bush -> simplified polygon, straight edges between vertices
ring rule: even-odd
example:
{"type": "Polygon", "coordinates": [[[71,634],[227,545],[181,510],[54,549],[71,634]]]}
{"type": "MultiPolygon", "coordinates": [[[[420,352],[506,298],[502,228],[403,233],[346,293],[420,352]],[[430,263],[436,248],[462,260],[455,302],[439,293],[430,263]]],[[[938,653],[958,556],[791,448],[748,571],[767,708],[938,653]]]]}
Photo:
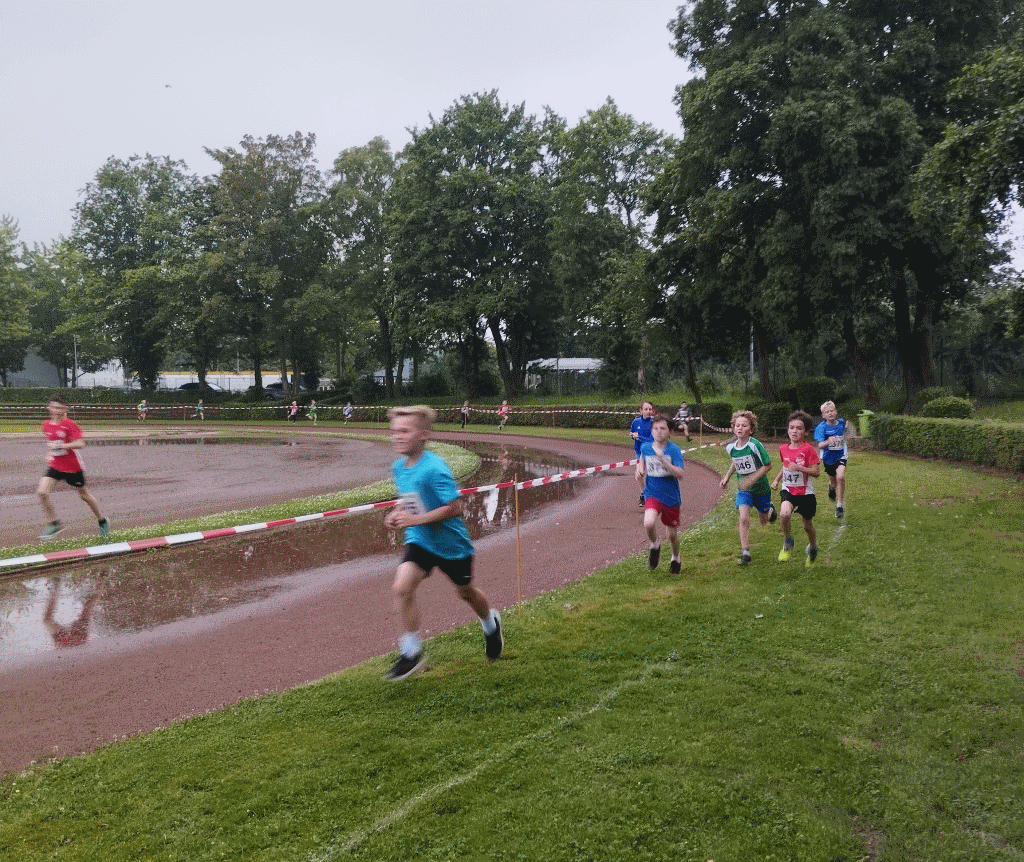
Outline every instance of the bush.
{"type": "Polygon", "coordinates": [[[758,433],[773,436],[785,435],[788,424],[788,418],[794,408],[787,402],[778,402],[774,403],[763,403],[753,404],[748,407],[758,417],[758,433]]]}
{"type": "Polygon", "coordinates": [[[967,419],[973,418],[974,410],[972,403],[965,399],[955,397],[951,396],[941,396],[934,398],[922,406],[921,415],[927,418],[944,418],[967,419]]]}
{"type": "Polygon", "coordinates": [[[814,416],[820,415],[820,405],[829,400],[838,401],[842,400],[838,382],[829,377],[823,376],[798,380],[795,386],[796,390],[796,400],[793,406],[804,410],[814,416]]]}
{"type": "Polygon", "coordinates": [[[706,424],[718,429],[729,429],[734,408],[732,404],[727,402],[706,402],[701,404],[691,405],[691,409],[695,416],[700,416],[706,424]]]}
{"type": "Polygon", "coordinates": [[[1024,424],[986,420],[980,421],[960,419],[924,418],[877,413],[871,417],[872,440],[875,446],[889,451],[907,453],[929,458],[941,458],[1019,472],[1024,471],[1024,424]]]}
{"type": "Polygon", "coordinates": [[[954,392],[952,387],[944,386],[935,386],[933,387],[927,387],[921,390],[918,394],[918,401],[922,408],[927,404],[938,398],[946,398],[954,396],[954,392]]]}

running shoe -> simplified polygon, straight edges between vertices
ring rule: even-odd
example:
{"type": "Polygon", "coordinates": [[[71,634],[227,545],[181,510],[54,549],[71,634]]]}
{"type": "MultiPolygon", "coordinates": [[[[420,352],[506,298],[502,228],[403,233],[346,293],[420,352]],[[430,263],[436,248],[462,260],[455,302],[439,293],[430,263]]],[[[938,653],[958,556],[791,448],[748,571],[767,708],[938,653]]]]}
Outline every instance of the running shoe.
{"type": "Polygon", "coordinates": [[[805,568],[811,568],[815,565],[818,552],[817,546],[808,546],[806,550],[807,555],[805,561],[805,568]]]}
{"type": "Polygon", "coordinates": [[[773,503],[771,506],[769,517],[769,524],[775,523],[778,517],[778,513],[773,503]]]}
{"type": "Polygon", "coordinates": [[[833,501],[836,500],[836,488],[833,486],[829,486],[828,491],[828,495],[829,499],[833,501]]]}
{"type": "Polygon", "coordinates": [[[48,526],[44,533],[39,536],[40,540],[48,541],[64,530],[64,528],[60,521],[53,521],[48,526]]]}
{"type": "Polygon", "coordinates": [[[787,537],[784,541],[784,547],[780,552],[778,558],[779,562],[785,562],[789,560],[794,546],[794,539],[791,537],[787,537]]]}
{"type": "Polygon", "coordinates": [[[398,681],[409,677],[421,669],[425,663],[425,657],[422,651],[415,656],[411,658],[401,655],[389,671],[382,678],[391,681],[398,681]]]}
{"type": "Polygon", "coordinates": [[[681,560],[671,560],[670,565],[670,574],[677,575],[681,573],[681,560]]]}
{"type": "Polygon", "coordinates": [[[648,567],[652,570],[656,569],[660,560],[660,544],[658,547],[649,549],[648,562],[648,567]]]}
{"type": "Polygon", "coordinates": [[[486,655],[489,660],[495,660],[501,655],[503,648],[503,638],[500,614],[497,610],[492,610],[492,614],[495,622],[495,630],[490,634],[485,636],[485,649],[486,655]]]}
{"type": "Polygon", "coordinates": [[[844,510],[843,506],[837,506],[835,511],[835,515],[837,519],[842,519],[844,516],[844,510]]]}
{"type": "Polygon", "coordinates": [[[639,504],[640,508],[643,508],[644,506],[645,501],[643,493],[641,493],[639,497],[639,504]]]}
{"type": "Polygon", "coordinates": [[[737,565],[744,566],[751,564],[752,558],[749,551],[742,551],[740,556],[737,561],[737,565]]]}
{"type": "Polygon", "coordinates": [[[102,538],[107,538],[109,535],[110,526],[108,518],[104,518],[98,522],[99,528],[99,536],[102,538]]]}

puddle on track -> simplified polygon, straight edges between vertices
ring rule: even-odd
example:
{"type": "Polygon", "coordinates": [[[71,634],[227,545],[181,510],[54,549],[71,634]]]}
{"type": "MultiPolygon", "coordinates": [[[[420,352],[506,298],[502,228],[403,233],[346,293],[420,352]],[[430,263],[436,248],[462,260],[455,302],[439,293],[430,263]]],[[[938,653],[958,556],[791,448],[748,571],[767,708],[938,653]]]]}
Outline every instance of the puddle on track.
{"type": "MultiPolygon", "coordinates": [[[[248,535],[244,534],[175,549],[162,549],[73,565],[28,578],[0,581],[0,670],[40,653],[152,630],[175,621],[209,615],[261,600],[299,586],[303,574],[334,567],[331,579],[345,576],[335,568],[344,562],[385,553],[393,555],[396,564],[402,534],[384,529],[382,510],[356,515],[330,518],[248,535]]],[[[528,448],[480,443],[461,443],[482,457],[480,469],[460,481],[465,488],[540,477],[589,465],[528,448]]],[[[474,540],[515,525],[515,490],[506,487],[463,497],[464,517],[474,540]]],[[[575,499],[584,484],[603,478],[600,474],[530,488],[519,493],[519,522],[532,520],[552,504],[575,499]]],[[[180,438],[170,441],[149,441],[147,445],[183,442],[180,438]]],[[[303,448],[311,454],[321,447],[306,444],[303,448]]],[[[195,438],[204,444],[229,441],[195,438]]]]}

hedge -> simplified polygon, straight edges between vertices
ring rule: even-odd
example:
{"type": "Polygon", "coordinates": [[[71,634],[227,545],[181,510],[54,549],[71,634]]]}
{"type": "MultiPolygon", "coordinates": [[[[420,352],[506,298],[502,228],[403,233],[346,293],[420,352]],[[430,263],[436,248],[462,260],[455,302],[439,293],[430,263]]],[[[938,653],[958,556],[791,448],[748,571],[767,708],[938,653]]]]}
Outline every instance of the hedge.
{"type": "Polygon", "coordinates": [[[995,420],[933,419],[877,413],[871,417],[872,440],[875,446],[893,452],[901,452],[929,458],[939,458],[1024,473],[1024,424],[1003,422],[995,420]]]}
{"type": "Polygon", "coordinates": [[[968,419],[973,418],[974,410],[972,403],[968,400],[949,395],[943,395],[933,398],[921,407],[921,415],[926,418],[945,418],[968,419]]]}

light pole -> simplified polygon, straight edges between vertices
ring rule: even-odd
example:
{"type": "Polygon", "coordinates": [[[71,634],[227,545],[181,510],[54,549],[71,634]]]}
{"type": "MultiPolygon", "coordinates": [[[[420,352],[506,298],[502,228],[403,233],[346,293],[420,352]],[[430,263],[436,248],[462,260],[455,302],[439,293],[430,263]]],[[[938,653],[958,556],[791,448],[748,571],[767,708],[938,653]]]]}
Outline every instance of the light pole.
{"type": "Polygon", "coordinates": [[[72,375],[72,388],[77,388],[77,335],[73,334],[73,345],[74,365],[72,375]]]}

